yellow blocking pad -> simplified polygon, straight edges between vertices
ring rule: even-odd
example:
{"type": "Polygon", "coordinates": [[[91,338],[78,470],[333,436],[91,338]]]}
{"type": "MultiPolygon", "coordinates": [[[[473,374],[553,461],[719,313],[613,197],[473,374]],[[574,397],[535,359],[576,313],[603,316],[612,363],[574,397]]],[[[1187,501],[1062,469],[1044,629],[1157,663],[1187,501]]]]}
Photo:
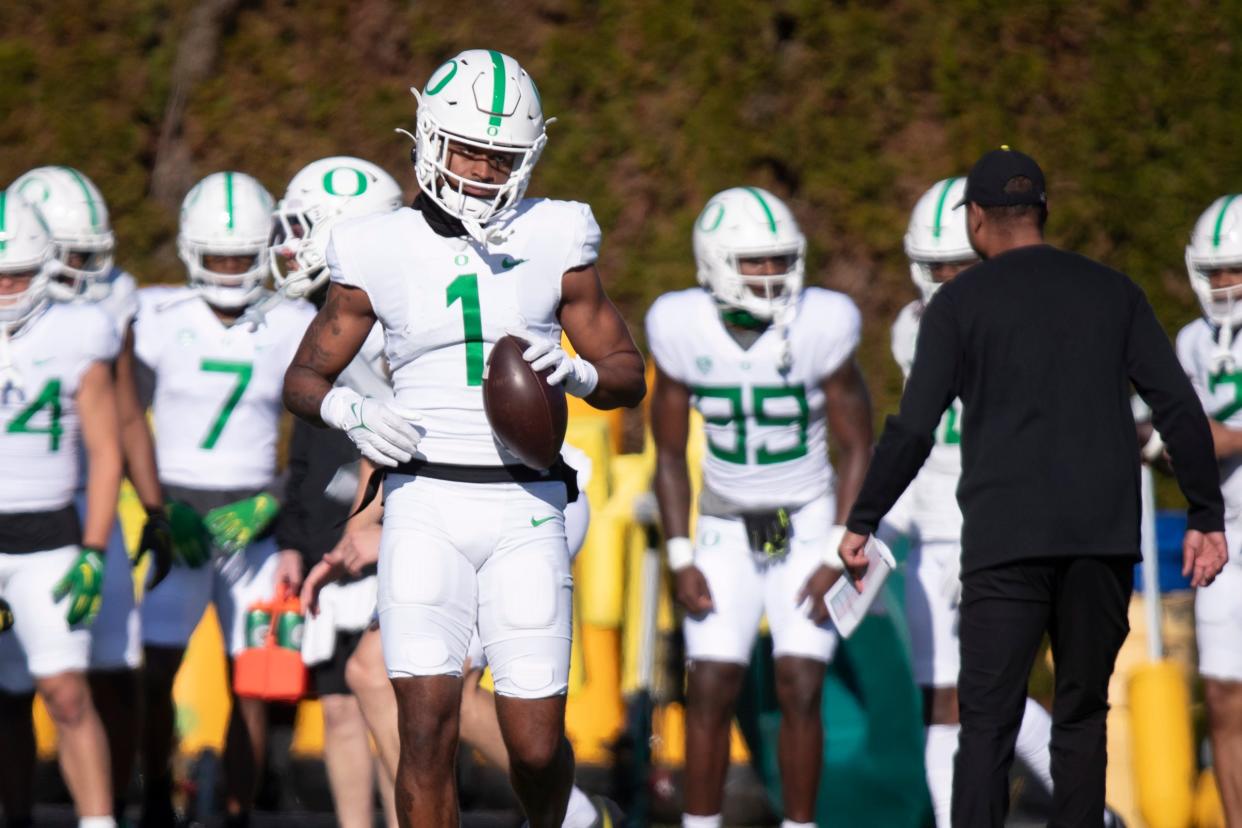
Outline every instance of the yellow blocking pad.
{"type": "Polygon", "coordinates": [[[1209,768],[1203,771],[1199,776],[1195,797],[1193,825],[1197,828],[1227,828],[1221,799],[1213,771],[1209,768]]]}
{"type": "MultiPolygon", "coordinates": [[[[1131,630],[1119,653],[1109,688],[1110,709],[1107,722],[1108,732],[1108,755],[1113,758],[1107,769],[1107,802],[1130,825],[1141,825],[1140,806],[1141,793],[1136,764],[1134,721],[1130,695],[1130,676],[1150,663],[1147,656],[1147,623],[1142,595],[1134,595],[1128,611],[1128,619],[1131,630]]],[[[1177,665],[1187,683],[1196,672],[1194,632],[1193,596],[1188,590],[1165,594],[1161,601],[1163,613],[1161,628],[1166,660],[1177,665]]],[[[1159,712],[1160,717],[1170,714],[1168,710],[1159,712]]]]}
{"type": "Polygon", "coordinates": [[[1193,817],[1196,774],[1193,738],[1191,730],[1189,689],[1181,668],[1169,661],[1159,661],[1137,668],[1129,676],[1129,702],[1133,743],[1132,757],[1138,794],[1139,810],[1149,828],[1188,828],[1193,817]]]}

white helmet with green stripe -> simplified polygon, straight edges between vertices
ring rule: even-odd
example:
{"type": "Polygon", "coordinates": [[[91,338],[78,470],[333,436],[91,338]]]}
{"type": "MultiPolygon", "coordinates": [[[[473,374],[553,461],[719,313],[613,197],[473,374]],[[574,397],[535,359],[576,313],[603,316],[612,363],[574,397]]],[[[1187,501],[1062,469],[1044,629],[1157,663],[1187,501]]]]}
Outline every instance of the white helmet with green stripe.
{"type": "Polygon", "coordinates": [[[36,205],[52,231],[56,257],[60,264],[58,274],[47,289],[56,301],[99,301],[111,292],[111,282],[107,279],[112,268],[115,240],[110,224],[108,210],[101,193],[91,180],[74,168],[63,166],[45,166],[32,169],[15,180],[10,188],[18,192],[28,201],[36,205]],[[71,256],[77,266],[71,265],[71,256]]]}
{"type": "Polygon", "coordinates": [[[441,65],[432,74],[422,91],[411,89],[418,100],[414,160],[416,177],[423,192],[451,215],[460,218],[474,237],[483,237],[481,228],[522,199],[546,141],[545,121],[538,91],[532,79],[516,60],[495,50],[466,50],[441,65]],[[497,184],[482,184],[464,179],[448,170],[448,154],[450,141],[478,150],[511,152],[515,157],[506,182],[497,184]],[[463,191],[466,184],[488,192],[488,197],[476,197],[463,191]]]}
{"type": "Polygon", "coordinates": [[[0,190],[0,274],[15,274],[34,273],[29,284],[20,291],[0,295],[0,333],[16,327],[39,311],[48,301],[48,287],[58,267],[55,257],[52,232],[36,207],[23,198],[16,189],[0,190]]]}
{"type": "Polygon", "coordinates": [[[272,230],[270,266],[276,288],[284,297],[297,299],[314,292],[327,281],[326,249],[332,226],[343,219],[396,210],[401,205],[403,197],[400,184],[380,167],[366,160],[345,156],[335,156],[314,161],[299,171],[291,180],[284,196],[276,205],[272,230]]]}
{"type": "Polygon", "coordinates": [[[269,240],[274,205],[271,195],[258,181],[243,173],[227,171],[210,174],[194,186],[184,198],[181,209],[178,251],[187,268],[189,284],[196,289],[209,304],[222,309],[240,309],[257,300],[263,294],[263,279],[268,272],[269,240]],[[243,272],[234,274],[209,270],[204,263],[204,256],[250,256],[251,261],[243,272]]]}
{"type": "Polygon", "coordinates": [[[792,213],[782,201],[771,193],[756,187],[736,187],[719,192],[709,200],[694,223],[693,242],[698,280],[722,306],[746,312],[761,320],[772,320],[784,309],[792,306],[801,290],[804,276],[806,240],[792,213]],[[773,275],[743,275],[738,264],[743,259],[785,257],[787,266],[784,272],[773,275]]]}
{"type": "Polygon", "coordinates": [[[1242,195],[1232,194],[1217,198],[1197,221],[1186,249],[1185,258],[1191,286],[1199,301],[1205,317],[1212,323],[1227,329],[1242,325],[1242,286],[1213,289],[1210,280],[1210,272],[1226,268],[1242,268],[1242,195]]]}
{"type": "Polygon", "coordinates": [[[968,237],[965,205],[956,206],[964,194],[966,181],[965,177],[955,177],[938,181],[919,198],[911,215],[904,241],[904,249],[909,260],[912,280],[922,293],[925,302],[929,301],[940,285],[932,276],[931,265],[948,262],[961,262],[977,259],[978,255],[971,246],[968,237]]]}

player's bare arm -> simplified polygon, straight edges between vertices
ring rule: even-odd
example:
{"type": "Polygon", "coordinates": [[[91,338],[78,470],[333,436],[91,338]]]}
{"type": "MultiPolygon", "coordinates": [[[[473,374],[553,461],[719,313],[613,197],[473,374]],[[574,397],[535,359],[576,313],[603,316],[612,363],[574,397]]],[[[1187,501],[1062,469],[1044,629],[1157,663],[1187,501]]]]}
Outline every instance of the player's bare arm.
{"type": "Polygon", "coordinates": [[[132,327],[126,330],[125,340],[114,366],[115,384],[121,444],[126,476],[134,487],[141,503],[148,511],[163,508],[164,498],[158,475],[153,442],[143,406],[137,390],[133,334],[132,327]]]}
{"type": "Polygon", "coordinates": [[[332,283],[324,305],[309,326],[285,376],[283,399],[286,408],[295,415],[315,425],[326,425],[319,414],[324,398],[331,389],[336,378],[358,352],[376,320],[369,298],[362,289],[332,283]]]}
{"type": "Polygon", "coordinates": [[[595,408],[604,409],[636,406],[645,396],[644,362],[620,313],[605,293],[597,267],[592,264],[565,272],[562,282],[562,299],[559,311],[559,319],[570,341],[580,356],[594,366],[598,373],[598,385],[585,399],[595,408]]]}
{"type": "Polygon", "coordinates": [[[833,439],[836,456],[834,464],[837,474],[836,501],[836,522],[843,525],[861,488],[871,456],[873,441],[872,412],[870,397],[865,381],[855,359],[851,357],[823,382],[823,387],[829,432],[833,439]]]}
{"type": "Polygon", "coordinates": [[[102,550],[106,549],[116,512],[116,506],[122,472],[122,456],[118,433],[119,429],[116,398],[110,367],[106,362],[96,362],[90,366],[82,376],[77,394],[77,406],[80,413],[81,433],[88,463],[87,506],[82,538],[84,546],[102,550]]]}
{"type": "MultiPolygon", "coordinates": [[[[834,466],[837,472],[836,507],[836,524],[843,525],[861,488],[871,456],[873,438],[871,404],[868,390],[856,360],[852,357],[822,382],[826,400],[826,416],[837,454],[834,466]]],[[[800,598],[809,598],[811,602],[810,617],[817,622],[825,621],[829,615],[823,597],[840,575],[840,571],[824,563],[812,574],[800,594],[800,598]]],[[[842,560],[853,577],[860,578],[865,570],[865,562],[860,569],[857,561],[843,555],[842,560]]]]}
{"type": "Polygon", "coordinates": [[[1213,419],[1208,419],[1213,438],[1216,456],[1220,459],[1226,459],[1242,454],[1242,429],[1232,428],[1213,419]]]}
{"type": "MultiPolygon", "coordinates": [[[[692,491],[686,456],[689,432],[690,392],[688,387],[667,375],[656,365],[656,378],[651,405],[652,430],[657,457],[654,487],[666,539],[679,539],[673,542],[688,542],[689,520],[692,491]]],[[[692,564],[675,569],[675,593],[679,602],[691,613],[701,613],[713,609],[711,594],[702,572],[692,564]]]]}

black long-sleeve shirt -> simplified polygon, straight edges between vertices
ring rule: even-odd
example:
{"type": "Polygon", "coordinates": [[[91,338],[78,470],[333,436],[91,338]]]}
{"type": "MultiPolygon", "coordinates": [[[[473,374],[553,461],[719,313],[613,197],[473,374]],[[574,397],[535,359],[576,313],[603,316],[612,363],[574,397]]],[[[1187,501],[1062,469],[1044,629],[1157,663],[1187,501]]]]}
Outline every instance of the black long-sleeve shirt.
{"type": "Polygon", "coordinates": [[[294,549],[300,552],[307,571],[335,546],[343,533],[343,522],[348,516],[357,485],[358,451],[343,432],[318,428],[295,419],[289,448],[288,473],[281,519],[276,531],[276,540],[282,549],[294,549]]]}
{"type": "Polygon", "coordinates": [[[938,290],[922,317],[914,362],[897,415],[890,416],[847,526],[853,533],[871,534],[921,467],[933,444],[933,433],[946,407],[958,396],[963,401],[962,442],[963,469],[957,494],[963,513],[963,572],[1027,558],[1083,555],[1139,557],[1140,494],[1138,447],[1129,398],[1131,384],[1153,411],[1154,423],[1167,444],[1180,486],[1189,501],[1188,528],[1207,532],[1223,530],[1223,507],[1213,443],[1207,418],[1144,294],[1128,277],[1086,258],[1044,244],[1014,249],[974,266],[938,290]]]}

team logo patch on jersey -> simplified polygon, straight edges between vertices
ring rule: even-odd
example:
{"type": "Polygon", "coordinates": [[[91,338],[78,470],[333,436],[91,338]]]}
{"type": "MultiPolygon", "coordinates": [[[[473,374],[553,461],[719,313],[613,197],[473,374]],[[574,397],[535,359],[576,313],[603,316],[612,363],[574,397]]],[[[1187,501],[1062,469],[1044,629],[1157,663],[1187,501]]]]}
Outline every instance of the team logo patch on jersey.
{"type": "Polygon", "coordinates": [[[195,331],[189,328],[183,328],[178,331],[176,337],[178,344],[185,345],[193,343],[197,337],[195,331]]]}
{"type": "Polygon", "coordinates": [[[713,364],[711,357],[707,356],[699,356],[696,360],[696,366],[700,372],[705,374],[711,371],[713,364]]]}

